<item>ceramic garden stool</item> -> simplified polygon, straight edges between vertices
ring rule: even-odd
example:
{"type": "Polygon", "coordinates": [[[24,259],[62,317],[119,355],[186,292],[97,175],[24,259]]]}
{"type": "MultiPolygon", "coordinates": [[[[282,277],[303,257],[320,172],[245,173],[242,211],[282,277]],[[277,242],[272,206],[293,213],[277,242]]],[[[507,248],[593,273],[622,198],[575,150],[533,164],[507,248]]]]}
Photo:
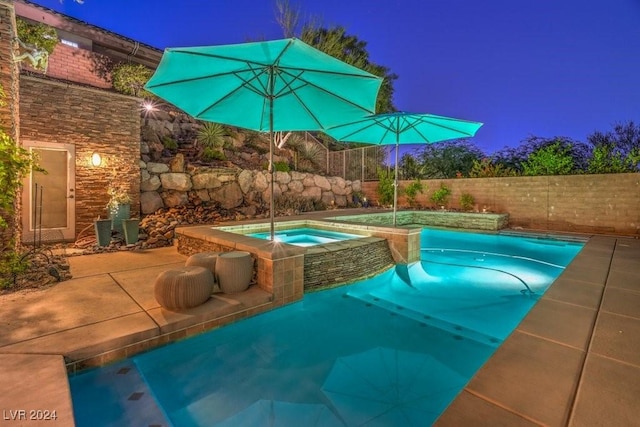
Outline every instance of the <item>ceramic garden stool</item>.
{"type": "Polygon", "coordinates": [[[253,260],[249,252],[241,251],[232,251],[219,254],[216,263],[216,279],[223,293],[236,293],[244,291],[248,288],[253,275],[253,260]]]}
{"type": "Polygon", "coordinates": [[[186,309],[198,306],[208,300],[212,293],[214,280],[213,275],[210,270],[204,267],[196,266],[186,266],[161,272],[157,277],[154,288],[155,298],[162,307],[171,310],[175,310],[186,309]]]}
{"type": "Polygon", "coordinates": [[[186,261],[185,266],[197,266],[204,267],[208,269],[215,275],[215,268],[217,259],[221,252],[202,252],[191,255],[186,261]]]}
{"type": "Polygon", "coordinates": [[[211,271],[214,276],[213,294],[221,291],[217,282],[215,278],[215,270],[216,262],[218,257],[221,252],[202,252],[191,255],[187,260],[185,264],[187,266],[197,266],[204,267],[211,271]]]}

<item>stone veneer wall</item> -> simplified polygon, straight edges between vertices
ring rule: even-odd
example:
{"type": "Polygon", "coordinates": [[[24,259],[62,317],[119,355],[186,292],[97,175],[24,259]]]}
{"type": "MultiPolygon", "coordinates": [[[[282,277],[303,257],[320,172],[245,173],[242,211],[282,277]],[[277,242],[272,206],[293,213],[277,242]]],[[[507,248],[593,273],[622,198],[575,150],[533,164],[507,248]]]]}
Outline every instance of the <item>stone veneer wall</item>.
{"type": "Polygon", "coordinates": [[[20,79],[20,124],[21,142],[62,143],[74,145],[76,158],[75,169],[76,234],[91,225],[98,216],[105,218],[108,214],[106,207],[108,200],[107,187],[115,182],[125,185],[132,200],[131,209],[132,218],[139,215],[140,181],[140,130],[139,99],[105,91],[56,82],[23,75],[20,79]],[[90,159],[93,152],[101,153],[103,164],[97,168],[91,166],[90,159]]]}
{"type": "MultiPolygon", "coordinates": [[[[441,211],[399,211],[396,215],[396,223],[399,225],[412,225],[417,224],[431,226],[477,230],[485,230],[496,231],[507,227],[509,222],[509,214],[479,213],[472,213],[441,211]]],[[[362,215],[353,215],[332,217],[332,219],[366,224],[383,225],[391,225],[393,222],[392,212],[384,213],[370,213],[362,215]]]]}
{"type": "Polygon", "coordinates": [[[309,247],[304,257],[304,290],[317,289],[351,282],[368,277],[391,267],[394,263],[387,241],[383,239],[371,238],[358,240],[350,240],[338,244],[346,247],[340,250],[326,250],[331,245],[326,245],[322,248],[309,247]]]}
{"type": "MultiPolygon", "coordinates": [[[[424,194],[418,194],[417,201],[421,206],[433,206],[428,197],[443,183],[452,190],[450,207],[458,208],[461,193],[469,193],[475,198],[476,210],[486,209],[492,212],[508,213],[510,226],[547,230],[593,233],[605,233],[640,236],[640,173],[627,173],[623,174],[577,175],[557,176],[449,179],[420,181],[428,188],[424,194]]],[[[375,204],[378,200],[376,192],[377,182],[367,182],[362,185],[364,194],[375,204]]],[[[407,207],[406,198],[400,197],[398,205],[403,208],[407,207]]],[[[401,181],[402,188],[412,181],[401,181]]]]}

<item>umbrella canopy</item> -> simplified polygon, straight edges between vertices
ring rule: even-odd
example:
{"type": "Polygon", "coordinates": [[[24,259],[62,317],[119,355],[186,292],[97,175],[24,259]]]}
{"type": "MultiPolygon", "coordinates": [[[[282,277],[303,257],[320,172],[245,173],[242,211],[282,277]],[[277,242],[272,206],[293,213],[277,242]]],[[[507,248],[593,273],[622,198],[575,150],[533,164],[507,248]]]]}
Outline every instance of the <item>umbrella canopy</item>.
{"type": "Polygon", "coordinates": [[[398,175],[398,145],[403,144],[432,143],[459,138],[472,137],[482,125],[482,123],[428,114],[418,114],[402,112],[390,113],[367,116],[345,124],[337,125],[324,131],[338,141],[351,142],[359,142],[383,145],[395,145],[395,173],[394,196],[393,225],[396,225],[398,175]]]}
{"type": "Polygon", "coordinates": [[[374,113],[377,94],[383,79],[329,56],[297,39],[288,39],[230,45],[166,49],[157,70],[144,88],[198,119],[231,125],[253,130],[270,132],[271,212],[271,240],[274,234],[273,177],[273,131],[321,130],[374,113]]]}

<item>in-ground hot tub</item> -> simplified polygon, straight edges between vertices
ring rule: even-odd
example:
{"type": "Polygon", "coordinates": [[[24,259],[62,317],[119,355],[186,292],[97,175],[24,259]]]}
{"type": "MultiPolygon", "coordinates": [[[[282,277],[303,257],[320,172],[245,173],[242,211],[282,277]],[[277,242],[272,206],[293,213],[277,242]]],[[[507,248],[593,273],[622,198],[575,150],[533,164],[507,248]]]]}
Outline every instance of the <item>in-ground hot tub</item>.
{"type": "MultiPolygon", "coordinates": [[[[274,236],[275,241],[305,247],[318,245],[353,239],[363,237],[358,235],[307,227],[276,231],[274,236]]],[[[270,232],[259,232],[257,233],[248,233],[247,236],[270,240],[270,232]]]]}

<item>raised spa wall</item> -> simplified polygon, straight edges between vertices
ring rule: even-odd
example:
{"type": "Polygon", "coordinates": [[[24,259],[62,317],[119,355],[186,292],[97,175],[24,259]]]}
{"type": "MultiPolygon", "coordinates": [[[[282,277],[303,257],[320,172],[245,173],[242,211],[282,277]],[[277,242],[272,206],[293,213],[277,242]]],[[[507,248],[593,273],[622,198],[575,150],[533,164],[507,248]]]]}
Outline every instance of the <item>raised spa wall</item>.
{"type": "Polygon", "coordinates": [[[178,252],[188,256],[200,252],[248,251],[254,259],[256,285],[273,295],[273,305],[284,305],[301,299],[305,291],[348,283],[374,275],[398,263],[407,264],[420,260],[420,238],[423,225],[482,230],[498,230],[507,226],[509,216],[494,214],[470,214],[411,211],[397,212],[397,227],[388,226],[392,223],[392,216],[390,212],[337,216],[320,220],[301,220],[279,221],[275,224],[276,231],[305,227],[331,231],[343,232],[364,236],[359,238],[305,247],[251,237],[246,234],[270,231],[269,223],[249,223],[220,227],[204,226],[181,227],[176,230],[178,252]]]}

